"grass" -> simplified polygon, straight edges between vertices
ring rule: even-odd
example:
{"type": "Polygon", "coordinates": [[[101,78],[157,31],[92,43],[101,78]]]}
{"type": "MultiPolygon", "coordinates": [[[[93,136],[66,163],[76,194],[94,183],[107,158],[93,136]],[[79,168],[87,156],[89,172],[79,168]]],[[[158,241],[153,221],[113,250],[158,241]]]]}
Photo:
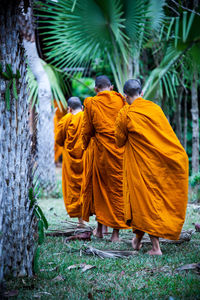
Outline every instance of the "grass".
{"type": "MultiPolygon", "coordinates": [[[[46,237],[44,244],[40,246],[39,269],[35,277],[31,279],[26,278],[22,279],[8,280],[7,285],[7,289],[17,289],[19,293],[15,299],[21,300],[26,299],[116,299],[200,299],[200,275],[192,271],[187,271],[177,272],[176,269],[181,265],[200,262],[200,233],[194,233],[191,241],[178,245],[162,245],[163,257],[150,257],[145,253],[150,249],[150,245],[144,245],[139,254],[131,258],[121,259],[101,259],[97,257],[81,255],[79,250],[84,243],[83,241],[74,241],[65,245],[63,237],[46,237]],[[82,263],[90,264],[97,267],[84,273],[79,269],[67,270],[68,266],[82,263]],[[62,280],[56,281],[55,279],[59,274],[62,280]]],[[[39,204],[45,213],[51,229],[62,228],[65,226],[64,221],[69,219],[64,208],[63,199],[44,198],[39,200],[39,204]]],[[[100,249],[116,249],[131,250],[131,248],[124,243],[120,243],[112,244],[107,238],[104,240],[99,240],[93,237],[91,242],[85,242],[86,245],[90,245],[100,249]]],[[[200,216],[200,206],[189,204],[184,229],[194,228],[193,223],[199,222],[200,216]]],[[[126,237],[131,235],[131,230],[127,231],[121,231],[121,236],[126,237]]],[[[93,216],[89,225],[95,226],[95,220],[93,216]]],[[[59,181],[61,180],[59,173],[59,181]]]]}

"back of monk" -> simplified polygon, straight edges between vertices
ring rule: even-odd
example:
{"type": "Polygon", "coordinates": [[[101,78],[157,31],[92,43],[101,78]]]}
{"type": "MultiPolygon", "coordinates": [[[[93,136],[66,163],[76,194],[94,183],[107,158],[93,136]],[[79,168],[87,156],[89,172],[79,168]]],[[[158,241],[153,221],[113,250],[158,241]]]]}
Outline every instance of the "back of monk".
{"type": "Polygon", "coordinates": [[[168,239],[178,239],[184,222],[187,204],[188,192],[188,160],[186,152],[180,143],[163,112],[159,106],[152,102],[139,97],[131,105],[126,107],[120,111],[116,123],[116,141],[119,146],[125,145],[124,160],[124,192],[125,212],[126,222],[132,225],[133,229],[142,231],[154,236],[161,237],[168,239]]]}
{"type": "Polygon", "coordinates": [[[127,226],[124,221],[124,210],[122,184],[122,179],[123,175],[122,171],[123,157],[123,153],[124,149],[119,149],[116,147],[114,133],[114,127],[116,118],[119,111],[125,104],[125,102],[120,94],[116,92],[107,90],[98,93],[95,97],[89,99],[91,101],[84,101],[84,107],[85,105],[83,128],[82,132],[84,148],[86,149],[92,137],[93,137],[93,149],[94,153],[93,162],[92,182],[94,205],[95,212],[97,221],[102,224],[116,229],[127,228],[127,226]]]}
{"type": "MultiPolygon", "coordinates": [[[[60,103],[62,109],[62,111],[59,107],[55,99],[54,102],[55,111],[54,118],[54,135],[56,135],[57,126],[62,117],[67,113],[67,112],[66,108],[65,110],[61,102],[60,103]]],[[[55,140],[54,150],[55,154],[55,162],[57,162],[59,158],[62,154],[62,147],[57,144],[55,140]]]]}
{"type": "Polygon", "coordinates": [[[57,126],[56,141],[60,146],[63,146],[63,154],[62,177],[62,182],[63,196],[66,209],[70,217],[81,217],[81,209],[80,196],[82,180],[83,166],[83,155],[84,151],[82,145],[81,130],[83,118],[83,113],[82,111],[74,115],[70,113],[63,117],[57,126]]]}

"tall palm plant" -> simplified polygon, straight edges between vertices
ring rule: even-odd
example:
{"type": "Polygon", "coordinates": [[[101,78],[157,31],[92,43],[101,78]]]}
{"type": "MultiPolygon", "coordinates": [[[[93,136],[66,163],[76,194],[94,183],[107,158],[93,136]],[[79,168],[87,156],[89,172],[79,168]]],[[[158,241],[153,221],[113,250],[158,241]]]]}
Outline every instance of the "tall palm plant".
{"type": "Polygon", "coordinates": [[[57,67],[61,69],[67,69],[67,71],[76,67],[85,66],[89,63],[97,58],[108,59],[118,90],[122,92],[122,87],[124,82],[132,72],[133,56],[139,56],[140,50],[143,44],[151,35],[152,31],[158,29],[163,18],[163,7],[164,1],[152,0],[101,0],[68,1],[60,0],[56,2],[48,1],[45,3],[41,3],[40,10],[40,26],[45,30],[44,39],[46,46],[46,54],[48,59],[57,67]],[[48,18],[48,24],[42,17],[48,18]]]}

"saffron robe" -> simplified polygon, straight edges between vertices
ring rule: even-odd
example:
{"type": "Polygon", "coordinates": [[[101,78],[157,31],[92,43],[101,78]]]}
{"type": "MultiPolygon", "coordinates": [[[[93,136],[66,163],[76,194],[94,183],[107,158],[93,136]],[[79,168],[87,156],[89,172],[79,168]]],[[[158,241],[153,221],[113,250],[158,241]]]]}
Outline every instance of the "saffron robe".
{"type": "Polygon", "coordinates": [[[184,222],[187,204],[188,192],[188,158],[186,153],[175,134],[163,112],[159,106],[152,102],[139,97],[129,106],[127,106],[119,112],[116,122],[116,142],[119,147],[125,146],[123,174],[123,184],[125,208],[125,215],[126,223],[131,224],[133,230],[139,230],[154,236],[172,240],[178,240],[184,222]]]}
{"type": "Polygon", "coordinates": [[[70,113],[64,116],[59,123],[57,127],[56,138],[56,143],[63,147],[63,153],[62,176],[62,184],[63,196],[66,209],[70,217],[81,217],[81,207],[80,196],[82,180],[83,168],[83,156],[84,152],[82,142],[81,134],[81,130],[83,118],[83,113],[82,111],[74,115],[70,113]]]}
{"type": "MultiPolygon", "coordinates": [[[[57,126],[62,117],[67,113],[67,110],[64,109],[61,103],[62,110],[59,109],[61,108],[59,108],[57,103],[55,99],[54,101],[55,112],[54,117],[54,138],[56,134],[57,126]]],[[[54,157],[55,162],[57,162],[59,158],[62,154],[62,149],[63,151],[62,147],[57,144],[55,140],[54,148],[55,158],[54,157]]]]}
{"type": "Polygon", "coordinates": [[[84,150],[86,149],[93,136],[93,153],[92,178],[92,187],[94,206],[97,221],[107,226],[117,229],[124,228],[128,228],[124,221],[124,215],[123,190],[122,182],[123,174],[122,170],[123,160],[123,153],[124,149],[118,149],[115,143],[114,131],[116,118],[119,111],[125,104],[123,98],[119,93],[112,91],[104,91],[99,93],[94,97],[83,103],[85,107],[82,134],[84,150]]]}

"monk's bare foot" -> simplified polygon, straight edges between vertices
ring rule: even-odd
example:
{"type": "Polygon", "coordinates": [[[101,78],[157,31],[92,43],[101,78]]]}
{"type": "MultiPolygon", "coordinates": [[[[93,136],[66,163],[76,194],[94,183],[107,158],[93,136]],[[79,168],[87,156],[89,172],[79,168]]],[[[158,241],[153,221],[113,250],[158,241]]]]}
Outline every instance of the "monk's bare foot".
{"type": "Polygon", "coordinates": [[[86,226],[86,225],[82,218],[80,216],[78,219],[78,223],[77,228],[82,228],[86,226]]]}
{"type": "Polygon", "coordinates": [[[149,235],[150,239],[152,243],[152,250],[148,251],[148,254],[151,255],[162,255],[162,251],[161,251],[159,242],[159,238],[155,236],[149,235]]]}
{"type": "Polygon", "coordinates": [[[162,255],[162,254],[161,250],[153,250],[153,249],[147,252],[149,255],[162,255]]]}
{"type": "Polygon", "coordinates": [[[133,237],[132,244],[133,249],[139,251],[140,250],[142,246],[141,239],[140,239],[136,237],[134,239],[133,237]]]}
{"type": "Polygon", "coordinates": [[[108,234],[108,227],[106,225],[102,225],[102,230],[103,234],[108,234]]]}
{"type": "Polygon", "coordinates": [[[113,232],[111,238],[111,242],[119,242],[120,241],[119,236],[119,230],[117,229],[113,229],[113,232]]]}

